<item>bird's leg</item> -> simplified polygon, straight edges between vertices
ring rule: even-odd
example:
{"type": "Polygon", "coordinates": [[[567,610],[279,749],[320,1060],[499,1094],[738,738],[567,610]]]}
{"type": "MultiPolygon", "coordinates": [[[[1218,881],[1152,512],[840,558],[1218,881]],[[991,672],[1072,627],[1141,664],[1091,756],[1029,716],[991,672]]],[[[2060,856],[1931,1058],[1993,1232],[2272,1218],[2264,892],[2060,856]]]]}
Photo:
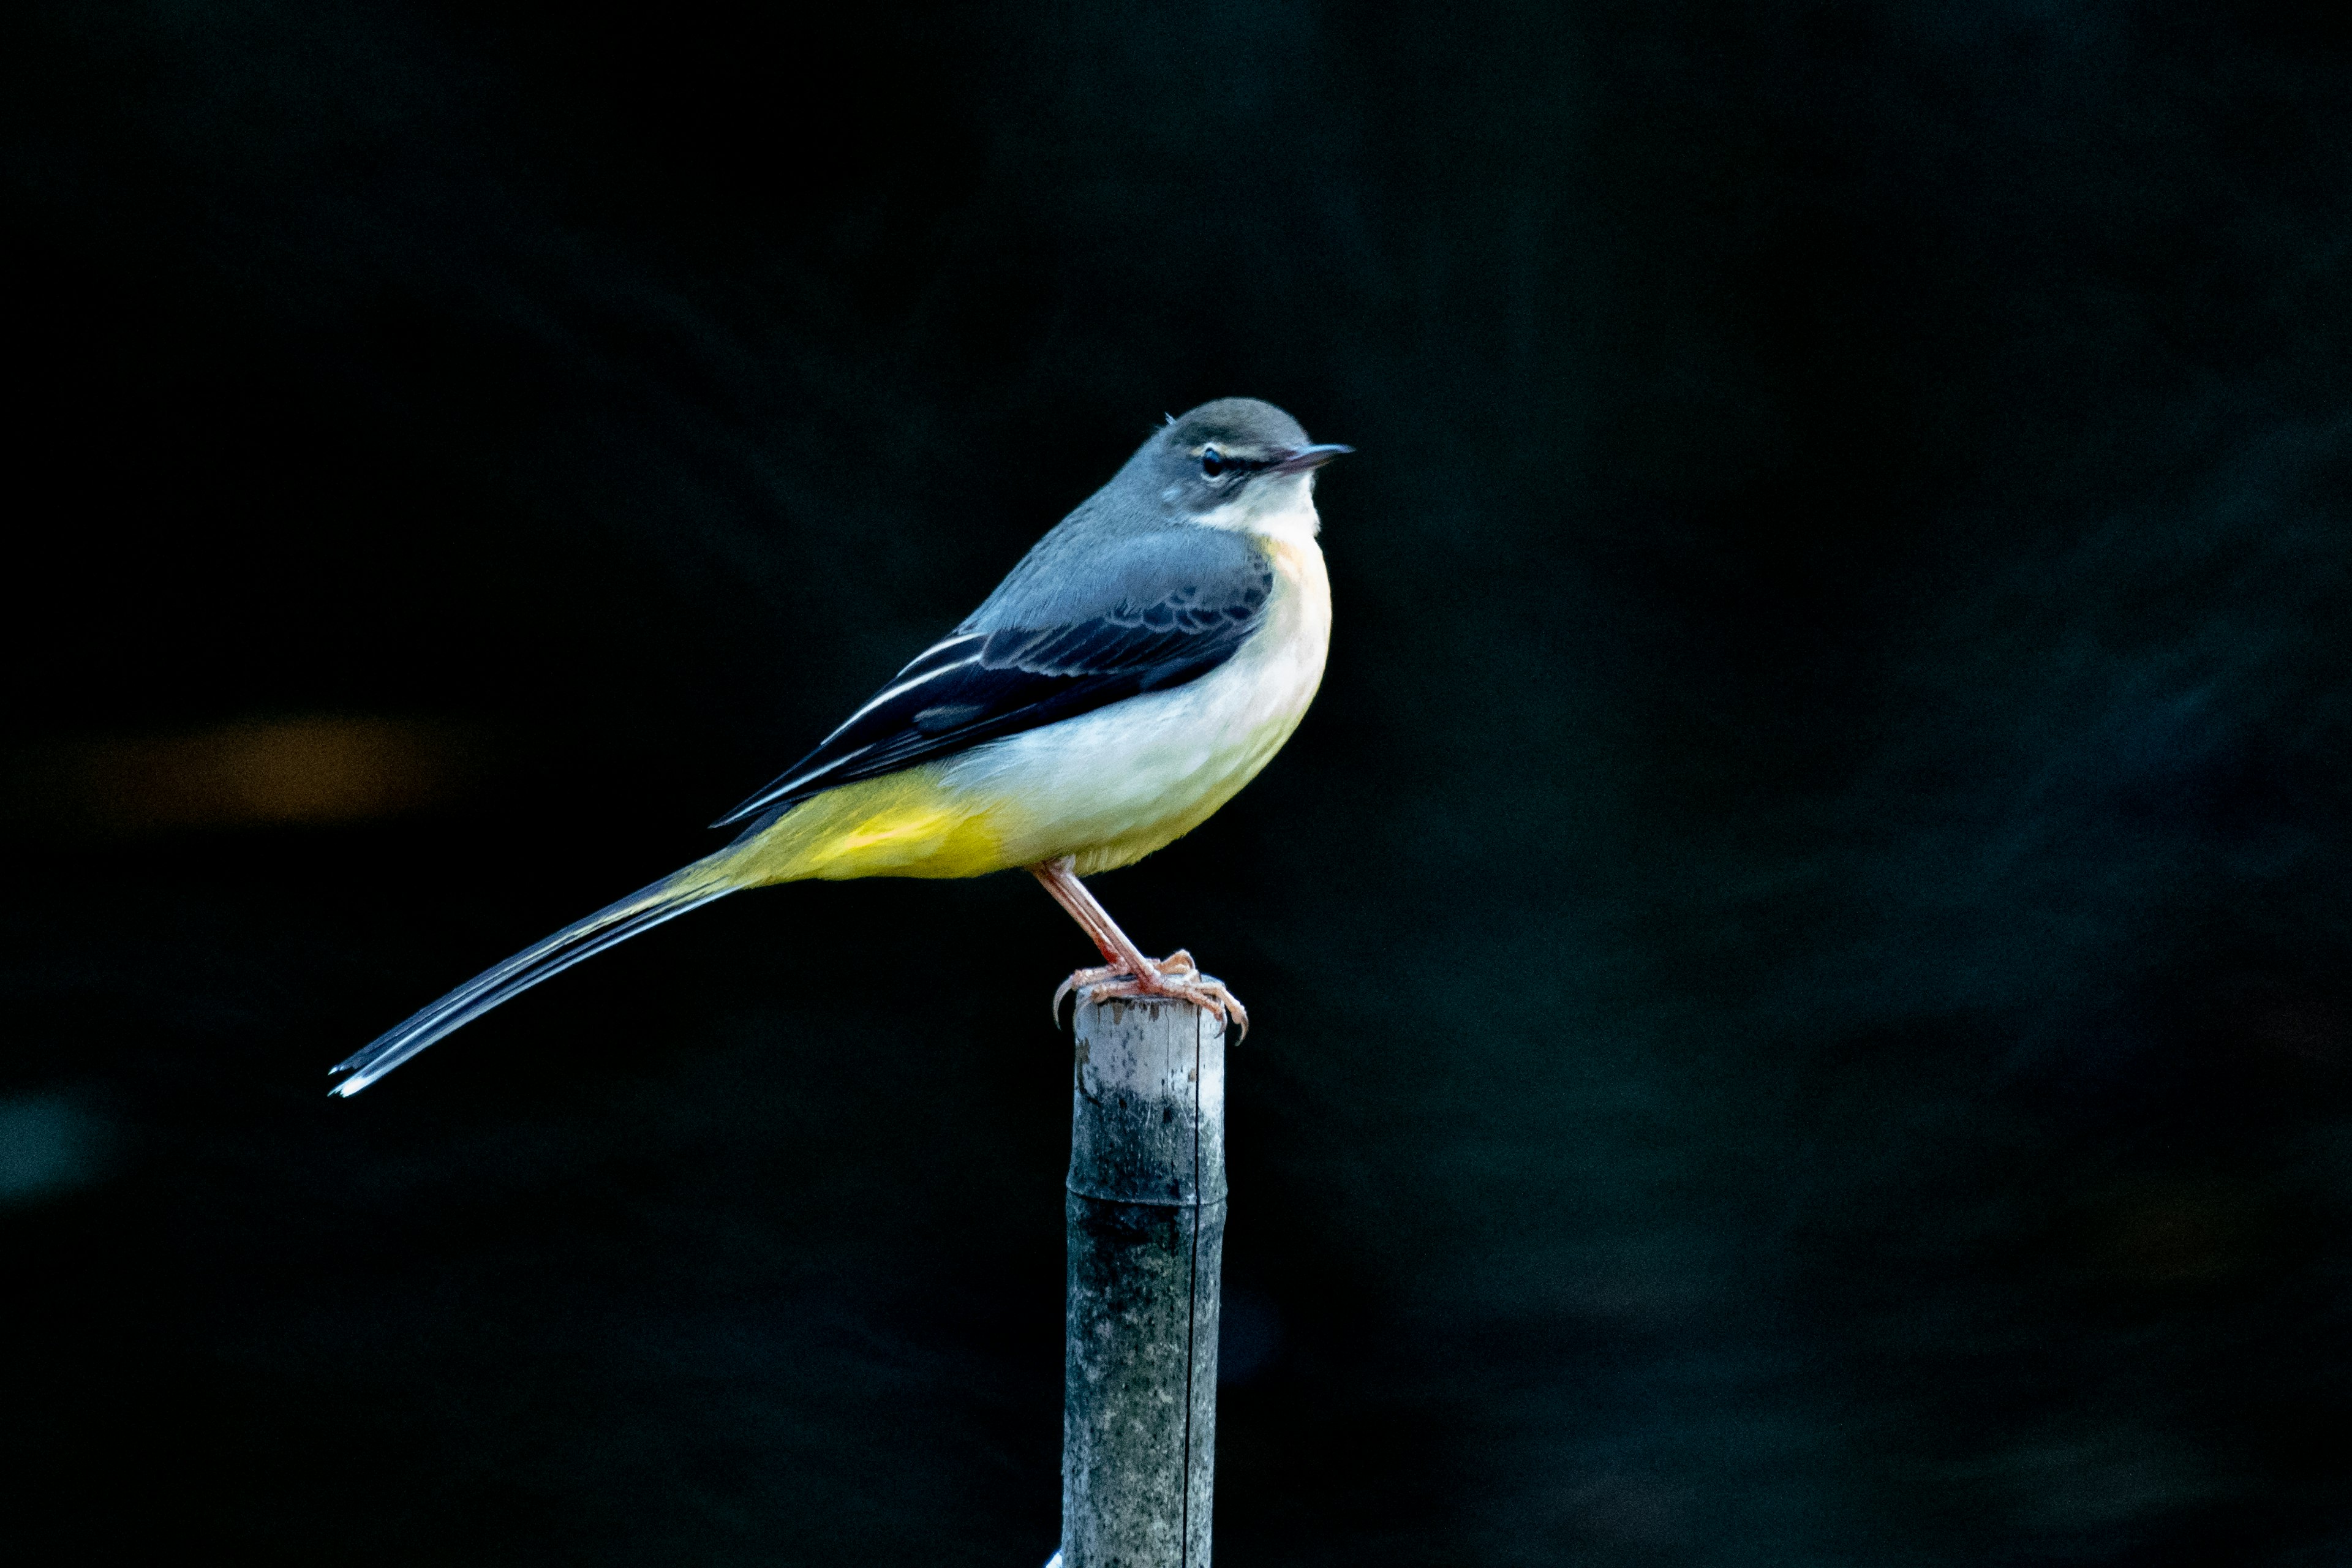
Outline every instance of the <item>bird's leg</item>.
{"type": "Polygon", "coordinates": [[[1074,989],[1088,999],[1132,995],[1168,995],[1215,1010],[1228,1024],[1238,1024],[1244,1039],[1249,1027],[1246,1009],[1220,982],[1201,973],[1189,952],[1181,950],[1157,963],[1145,957],[1074,873],[1072,858],[1065,857],[1028,868],[1045,889],[1087,933],[1108,963],[1103,967],[1076,971],[1056,990],[1051,1005],[1058,1024],[1060,1001],[1074,989]]]}
{"type": "Polygon", "coordinates": [[[1076,971],[1055,993],[1052,1005],[1056,1021],[1061,998],[1076,987],[1091,987],[1113,981],[1135,981],[1145,975],[1160,978],[1162,967],[1147,959],[1074,873],[1072,858],[1066,857],[1029,868],[1047,891],[1086,931],[1108,963],[1103,967],[1076,971]]]}
{"type": "Polygon", "coordinates": [[[1074,858],[1065,857],[1028,868],[1054,900],[1080,924],[1112,967],[1145,964],[1140,953],[1073,872],[1074,858]]]}

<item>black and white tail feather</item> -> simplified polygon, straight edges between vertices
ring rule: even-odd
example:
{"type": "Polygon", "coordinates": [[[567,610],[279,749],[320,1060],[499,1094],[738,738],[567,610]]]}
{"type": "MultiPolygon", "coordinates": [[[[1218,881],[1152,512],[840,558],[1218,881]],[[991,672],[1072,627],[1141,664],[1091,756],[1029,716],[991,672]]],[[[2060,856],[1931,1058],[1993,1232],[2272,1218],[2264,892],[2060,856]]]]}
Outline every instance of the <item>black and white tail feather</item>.
{"type": "Polygon", "coordinates": [[[478,976],[404,1021],[331,1069],[331,1076],[349,1074],[329,1092],[345,1098],[355,1094],[452,1032],[543,980],[638,934],[739,889],[709,860],[698,862],[565,928],[478,976]]]}

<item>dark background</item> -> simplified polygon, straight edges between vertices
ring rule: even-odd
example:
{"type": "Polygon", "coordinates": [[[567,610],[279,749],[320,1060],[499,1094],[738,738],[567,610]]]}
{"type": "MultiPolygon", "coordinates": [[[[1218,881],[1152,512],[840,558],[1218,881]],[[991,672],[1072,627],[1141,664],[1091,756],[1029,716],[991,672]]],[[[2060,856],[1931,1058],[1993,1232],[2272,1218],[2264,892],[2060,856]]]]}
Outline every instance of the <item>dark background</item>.
{"type": "Polygon", "coordinates": [[[2330,1564],[2352,1556],[2352,27],[2340,5],[2110,3],[788,7],[158,2],[12,6],[1,26],[11,471],[0,1130],[0,1467],[11,1555],[54,1563],[144,1551],[259,1563],[1043,1563],[1055,1533],[1066,1050],[1045,998],[1086,944],[1027,879],[803,886],[728,901],[532,993],[350,1104],[324,1098],[329,1065],[476,969],[712,846],[701,827],[828,729],[1110,472],[1163,411],[1249,393],[1360,448],[1321,487],[1339,625],[1323,698],[1266,776],[1201,832],[1100,889],[1149,950],[1188,944],[1251,1003],[1257,1030],[1237,1057],[1217,1548],[1227,1564],[2330,1564]]]}

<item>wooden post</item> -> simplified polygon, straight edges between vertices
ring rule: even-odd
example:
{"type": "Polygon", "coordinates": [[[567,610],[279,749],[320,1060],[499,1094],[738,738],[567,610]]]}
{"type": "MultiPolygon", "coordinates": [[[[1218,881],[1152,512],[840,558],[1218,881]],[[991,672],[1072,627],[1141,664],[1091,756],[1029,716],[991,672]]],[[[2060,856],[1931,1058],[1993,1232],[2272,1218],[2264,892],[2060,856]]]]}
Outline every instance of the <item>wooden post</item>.
{"type": "Polygon", "coordinates": [[[1221,1252],[1226,1205],[1224,1158],[1224,1025],[1217,1015],[1164,997],[1081,1002],[1076,1009],[1073,1144],[1066,1204],[1068,1249],[1061,1568],[1209,1568],[1213,1489],[1221,1252]]]}

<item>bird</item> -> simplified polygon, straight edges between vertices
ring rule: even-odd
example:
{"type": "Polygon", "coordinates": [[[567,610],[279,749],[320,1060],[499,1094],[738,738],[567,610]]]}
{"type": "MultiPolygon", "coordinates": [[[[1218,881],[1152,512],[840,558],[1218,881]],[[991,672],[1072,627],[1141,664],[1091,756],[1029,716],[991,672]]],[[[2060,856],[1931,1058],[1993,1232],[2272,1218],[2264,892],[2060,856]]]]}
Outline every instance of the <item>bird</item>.
{"type": "Polygon", "coordinates": [[[966,878],[1025,868],[1092,940],[1104,963],[1072,973],[1051,998],[1057,1026],[1064,997],[1175,996],[1248,1030],[1247,1009],[1185,952],[1149,960],[1080,879],[1133,863],[1197,827],[1255,776],[1297,730],[1323,679],[1332,606],[1313,492],[1321,467],[1352,447],[1310,441],[1297,420],[1266,401],[1227,397],[1164,419],[1110,480],[1044,536],[971,615],[912,660],[793,766],[712,825],[740,829],[724,847],[530,946],[403,1021],[331,1069],[333,1095],[351,1097],[466,1024],[570,966],[728,894],[771,884],[874,877],[966,878]]]}

